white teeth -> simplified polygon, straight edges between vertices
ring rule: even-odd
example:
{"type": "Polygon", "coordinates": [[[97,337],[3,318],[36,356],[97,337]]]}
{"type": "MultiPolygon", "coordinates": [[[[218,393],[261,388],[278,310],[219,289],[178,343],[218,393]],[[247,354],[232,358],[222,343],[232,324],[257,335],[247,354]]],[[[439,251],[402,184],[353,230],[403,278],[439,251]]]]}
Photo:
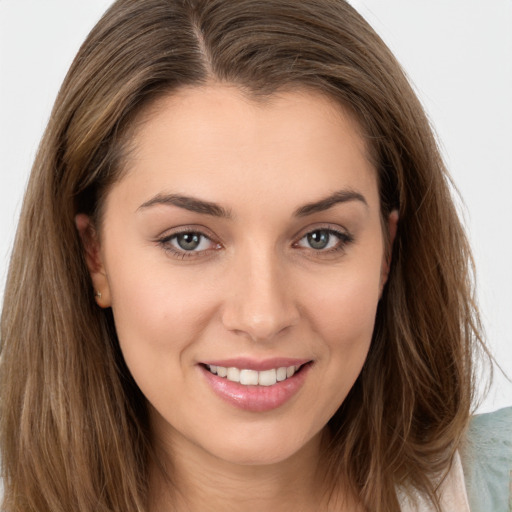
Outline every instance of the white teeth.
{"type": "Polygon", "coordinates": [[[239,382],[244,385],[258,385],[258,372],[253,370],[244,369],[240,371],[240,378],[239,382]]]}
{"type": "Polygon", "coordinates": [[[249,385],[272,386],[277,382],[281,382],[293,376],[300,366],[279,367],[279,368],[262,371],[258,371],[247,369],[241,369],[234,367],[225,368],[227,367],[211,365],[206,365],[207,369],[212,373],[233,382],[237,382],[243,385],[249,385]]]}
{"type": "Polygon", "coordinates": [[[277,381],[284,381],[287,377],[287,368],[285,367],[281,367],[277,369],[276,376],[277,381]]]}
{"type": "Polygon", "coordinates": [[[270,369],[272,370],[268,370],[259,372],[259,376],[258,381],[259,385],[264,386],[270,386],[275,384],[277,380],[276,374],[276,370],[274,369],[270,369]]]}
{"type": "Polygon", "coordinates": [[[234,382],[240,382],[240,372],[239,368],[231,367],[227,369],[227,379],[234,382]]]}

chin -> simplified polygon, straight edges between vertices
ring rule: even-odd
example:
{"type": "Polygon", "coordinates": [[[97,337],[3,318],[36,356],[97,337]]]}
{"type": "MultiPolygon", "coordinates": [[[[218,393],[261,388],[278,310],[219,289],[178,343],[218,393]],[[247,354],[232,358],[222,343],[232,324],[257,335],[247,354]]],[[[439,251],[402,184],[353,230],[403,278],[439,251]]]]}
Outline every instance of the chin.
{"type": "Polygon", "coordinates": [[[303,433],[292,433],[288,431],[272,432],[272,429],[263,428],[254,435],[241,434],[234,436],[227,434],[218,442],[213,439],[211,445],[202,447],[212,455],[228,463],[243,466],[267,466],[282,463],[300,453],[312,449],[317,453],[322,435],[321,431],[311,437],[303,433]]]}

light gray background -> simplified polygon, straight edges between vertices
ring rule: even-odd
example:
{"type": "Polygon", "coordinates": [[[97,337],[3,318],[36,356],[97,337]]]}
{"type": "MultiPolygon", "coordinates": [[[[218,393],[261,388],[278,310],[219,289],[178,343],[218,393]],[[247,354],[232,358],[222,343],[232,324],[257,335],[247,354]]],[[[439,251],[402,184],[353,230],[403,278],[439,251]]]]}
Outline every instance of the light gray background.
{"type": "MultiPolygon", "coordinates": [[[[382,36],[404,66],[427,110],[442,143],[446,160],[465,203],[460,203],[472,243],[477,264],[479,297],[489,345],[507,374],[512,377],[512,21],[512,0],[351,0],[353,4],[382,36]]],[[[0,0],[0,292],[2,296],[9,255],[24,188],[35,153],[60,84],[81,42],[105,9],[111,4],[111,0],[0,0]]],[[[483,412],[512,404],[512,385],[497,372],[494,385],[479,410],[483,412]]]]}

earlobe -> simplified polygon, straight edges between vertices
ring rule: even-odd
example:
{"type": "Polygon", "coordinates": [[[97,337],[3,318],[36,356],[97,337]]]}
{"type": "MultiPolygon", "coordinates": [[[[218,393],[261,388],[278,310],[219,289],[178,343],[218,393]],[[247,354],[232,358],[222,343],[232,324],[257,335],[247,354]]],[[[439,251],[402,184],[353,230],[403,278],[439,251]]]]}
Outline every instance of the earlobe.
{"type": "Polygon", "coordinates": [[[388,218],[387,224],[389,236],[389,248],[388,252],[389,254],[389,258],[391,258],[392,249],[396,236],[398,225],[399,218],[399,214],[397,210],[392,210],[388,218]]]}
{"type": "Polygon", "coordinates": [[[100,248],[100,244],[96,230],[93,225],[90,217],[84,214],[78,214],[75,218],[75,224],[81,239],[86,262],[94,289],[95,299],[98,305],[103,308],[111,307],[110,290],[107,274],[102,259],[100,248]]]}
{"type": "Polygon", "coordinates": [[[393,210],[389,215],[386,222],[386,226],[388,231],[388,235],[387,242],[382,264],[380,288],[380,295],[382,295],[383,290],[388,278],[391,266],[391,264],[393,245],[396,237],[398,226],[399,215],[397,210],[393,210]]]}

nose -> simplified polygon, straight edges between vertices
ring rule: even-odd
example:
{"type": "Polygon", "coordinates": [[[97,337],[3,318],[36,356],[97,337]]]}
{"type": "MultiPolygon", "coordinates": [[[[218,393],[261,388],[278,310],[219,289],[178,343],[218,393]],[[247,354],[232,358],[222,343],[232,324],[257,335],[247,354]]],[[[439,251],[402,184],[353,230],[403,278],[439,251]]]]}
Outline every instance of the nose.
{"type": "Polygon", "coordinates": [[[222,314],[222,321],[225,328],[230,331],[256,342],[270,341],[299,322],[299,310],[295,301],[290,273],[286,271],[286,266],[273,251],[266,251],[255,249],[239,256],[229,272],[228,287],[228,298],[224,303],[222,314]]]}

